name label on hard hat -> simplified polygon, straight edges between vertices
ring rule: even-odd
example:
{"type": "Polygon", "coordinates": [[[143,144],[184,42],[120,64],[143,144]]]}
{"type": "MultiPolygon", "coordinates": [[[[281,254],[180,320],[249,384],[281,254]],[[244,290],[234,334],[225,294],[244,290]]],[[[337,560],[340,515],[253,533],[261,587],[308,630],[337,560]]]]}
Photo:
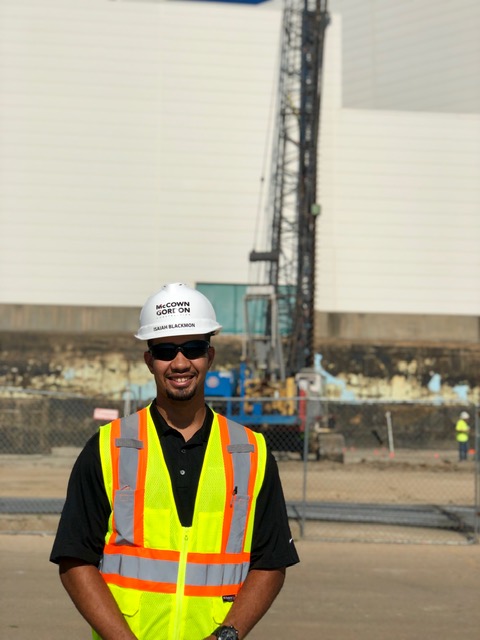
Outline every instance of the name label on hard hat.
{"type": "Polygon", "coordinates": [[[153,331],[160,331],[176,329],[187,328],[195,328],[195,323],[181,323],[177,324],[172,324],[164,325],[153,327],[153,331]]]}

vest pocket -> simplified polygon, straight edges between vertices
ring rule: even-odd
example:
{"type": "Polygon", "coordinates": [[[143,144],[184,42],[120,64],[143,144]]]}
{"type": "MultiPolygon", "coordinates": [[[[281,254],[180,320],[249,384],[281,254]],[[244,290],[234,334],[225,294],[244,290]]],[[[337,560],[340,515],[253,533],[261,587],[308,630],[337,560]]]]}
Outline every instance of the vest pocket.
{"type": "Polygon", "coordinates": [[[140,599],[143,592],[132,590],[134,589],[129,590],[113,585],[109,585],[111,591],[123,615],[127,617],[131,617],[138,613],[140,606],[140,599]]]}
{"type": "Polygon", "coordinates": [[[212,609],[213,621],[214,625],[219,626],[223,624],[224,620],[232,605],[234,601],[224,601],[222,597],[213,597],[212,609]]]}
{"type": "Polygon", "coordinates": [[[130,589],[124,589],[115,585],[109,585],[109,587],[115,600],[127,623],[134,634],[139,638],[140,626],[140,617],[139,613],[140,609],[141,592],[130,589]]]}

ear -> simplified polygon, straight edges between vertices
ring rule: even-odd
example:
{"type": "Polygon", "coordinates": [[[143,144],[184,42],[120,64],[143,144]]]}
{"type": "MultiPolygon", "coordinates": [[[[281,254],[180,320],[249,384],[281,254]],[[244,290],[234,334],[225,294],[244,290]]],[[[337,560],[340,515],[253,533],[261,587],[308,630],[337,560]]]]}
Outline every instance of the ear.
{"type": "Polygon", "coordinates": [[[149,370],[152,374],[154,373],[153,366],[153,361],[154,361],[153,357],[150,352],[151,351],[145,351],[144,354],[144,360],[149,370]]]}
{"type": "Polygon", "coordinates": [[[215,355],[215,348],[212,346],[210,346],[208,350],[207,357],[208,355],[208,367],[210,370],[210,368],[213,363],[215,355]]]}

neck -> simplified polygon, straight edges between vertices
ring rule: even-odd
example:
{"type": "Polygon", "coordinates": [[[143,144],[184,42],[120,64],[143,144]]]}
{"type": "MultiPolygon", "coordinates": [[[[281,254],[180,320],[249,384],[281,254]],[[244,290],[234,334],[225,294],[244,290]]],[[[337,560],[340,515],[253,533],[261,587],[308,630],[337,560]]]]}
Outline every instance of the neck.
{"type": "Polygon", "coordinates": [[[192,437],[203,425],[206,414],[206,408],[203,401],[200,406],[194,406],[189,402],[174,401],[166,402],[163,398],[160,402],[158,398],[156,400],[156,406],[159,412],[166,422],[170,427],[179,431],[183,436],[186,441],[192,437]]]}

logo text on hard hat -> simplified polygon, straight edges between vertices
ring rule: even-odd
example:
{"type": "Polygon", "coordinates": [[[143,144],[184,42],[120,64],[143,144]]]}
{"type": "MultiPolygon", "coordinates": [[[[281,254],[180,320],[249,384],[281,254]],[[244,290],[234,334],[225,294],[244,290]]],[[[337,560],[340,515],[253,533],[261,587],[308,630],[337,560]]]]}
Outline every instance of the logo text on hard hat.
{"type": "Polygon", "coordinates": [[[190,302],[186,301],[175,301],[156,305],[156,315],[165,315],[179,313],[190,313],[190,302]]]}

